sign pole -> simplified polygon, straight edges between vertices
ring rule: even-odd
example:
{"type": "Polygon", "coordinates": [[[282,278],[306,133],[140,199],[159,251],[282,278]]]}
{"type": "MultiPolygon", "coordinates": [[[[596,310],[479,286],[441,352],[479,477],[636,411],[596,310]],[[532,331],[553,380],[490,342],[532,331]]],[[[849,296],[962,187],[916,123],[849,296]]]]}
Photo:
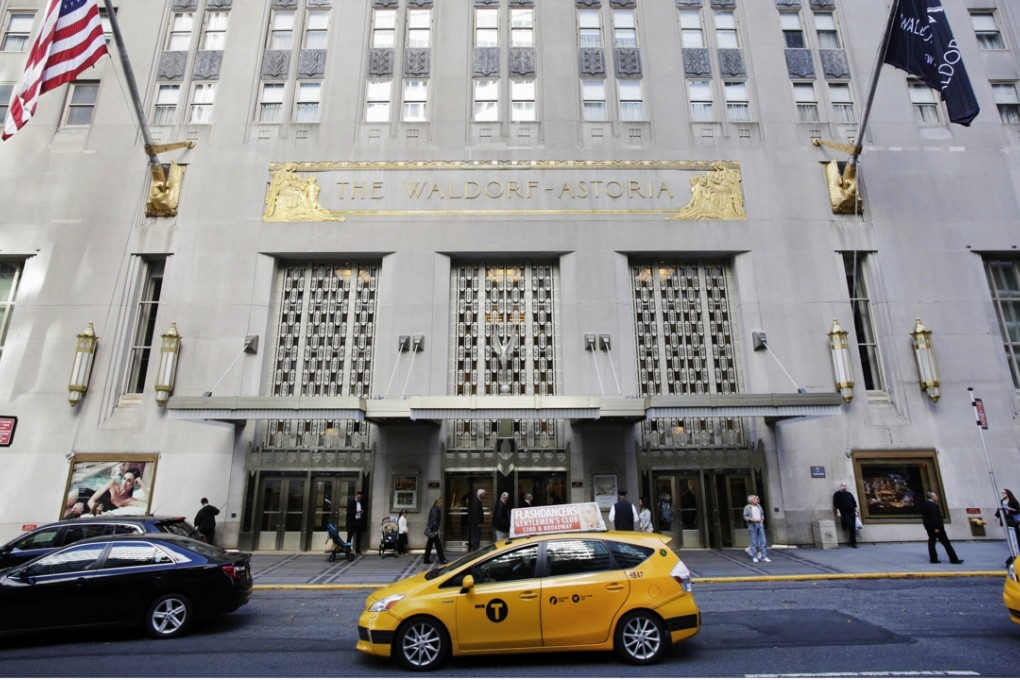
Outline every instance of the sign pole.
{"type": "Polygon", "coordinates": [[[988,429],[987,419],[982,400],[975,398],[973,388],[968,387],[973,408],[987,468],[993,491],[996,496],[996,506],[999,511],[999,519],[1004,531],[1007,544],[1012,558],[1020,556],[1015,532],[1008,522],[1005,516],[1006,512],[1004,507],[998,499],[999,492],[983,434],[983,430],[988,429]]]}

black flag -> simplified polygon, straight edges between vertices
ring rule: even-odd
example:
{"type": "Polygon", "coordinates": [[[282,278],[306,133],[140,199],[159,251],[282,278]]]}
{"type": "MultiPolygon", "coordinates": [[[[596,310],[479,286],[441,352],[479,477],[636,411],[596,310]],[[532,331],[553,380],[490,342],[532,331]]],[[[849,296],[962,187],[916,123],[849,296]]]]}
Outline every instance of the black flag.
{"type": "Polygon", "coordinates": [[[961,54],[950,27],[940,0],[899,0],[899,6],[894,20],[884,61],[919,78],[931,88],[939,91],[946,104],[951,121],[968,127],[980,110],[963,63],[961,54]]]}

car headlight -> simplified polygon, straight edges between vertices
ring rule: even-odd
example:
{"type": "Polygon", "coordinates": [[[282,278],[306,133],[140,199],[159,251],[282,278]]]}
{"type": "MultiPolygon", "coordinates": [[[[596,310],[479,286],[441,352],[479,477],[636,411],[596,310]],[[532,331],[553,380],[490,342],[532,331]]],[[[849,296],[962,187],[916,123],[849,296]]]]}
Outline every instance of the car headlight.
{"type": "Polygon", "coordinates": [[[372,604],[369,608],[369,612],[380,612],[388,610],[405,597],[405,594],[394,594],[381,599],[372,604]]]}

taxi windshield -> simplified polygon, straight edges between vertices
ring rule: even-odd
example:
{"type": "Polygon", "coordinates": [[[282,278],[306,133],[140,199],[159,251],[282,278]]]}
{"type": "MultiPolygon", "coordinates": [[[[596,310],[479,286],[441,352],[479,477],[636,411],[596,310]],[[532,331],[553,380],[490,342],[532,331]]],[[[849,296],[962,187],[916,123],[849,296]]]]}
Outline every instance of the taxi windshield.
{"type": "Polygon", "coordinates": [[[435,578],[449,573],[474,560],[495,550],[497,546],[494,544],[490,544],[475,551],[463,556],[447,565],[438,567],[429,571],[426,576],[427,581],[435,578]]]}

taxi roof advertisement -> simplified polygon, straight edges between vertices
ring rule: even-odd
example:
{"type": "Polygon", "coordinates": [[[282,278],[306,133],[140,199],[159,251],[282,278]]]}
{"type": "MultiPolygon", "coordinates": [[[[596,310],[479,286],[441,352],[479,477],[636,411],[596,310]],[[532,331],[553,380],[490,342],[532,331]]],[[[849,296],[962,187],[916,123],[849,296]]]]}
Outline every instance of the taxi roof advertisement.
{"type": "Polygon", "coordinates": [[[517,537],[551,533],[578,531],[605,531],[606,527],[601,513],[595,502],[549,506],[514,508],[511,512],[510,537],[517,537]]]}

